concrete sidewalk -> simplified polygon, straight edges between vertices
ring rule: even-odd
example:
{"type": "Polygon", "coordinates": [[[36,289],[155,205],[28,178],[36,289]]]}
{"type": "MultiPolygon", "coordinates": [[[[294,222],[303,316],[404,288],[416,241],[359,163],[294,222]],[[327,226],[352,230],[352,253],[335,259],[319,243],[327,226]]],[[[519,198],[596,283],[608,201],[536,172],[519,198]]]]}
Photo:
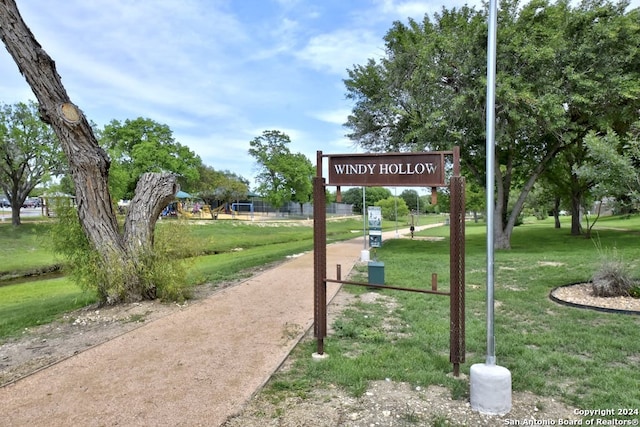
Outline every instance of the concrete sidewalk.
{"type": "MultiPolygon", "coordinates": [[[[225,289],[185,310],[152,322],[0,389],[0,423],[4,426],[216,426],[240,411],[253,394],[262,387],[279,367],[312,324],[314,308],[313,281],[313,252],[308,252],[235,286],[225,289]]],[[[362,238],[327,246],[327,277],[335,278],[335,265],[341,263],[343,279],[347,277],[360,256],[364,246],[362,238]]],[[[340,288],[338,284],[327,285],[327,301],[331,301],[340,288]]],[[[396,231],[384,233],[384,239],[396,237],[396,231]]]]}

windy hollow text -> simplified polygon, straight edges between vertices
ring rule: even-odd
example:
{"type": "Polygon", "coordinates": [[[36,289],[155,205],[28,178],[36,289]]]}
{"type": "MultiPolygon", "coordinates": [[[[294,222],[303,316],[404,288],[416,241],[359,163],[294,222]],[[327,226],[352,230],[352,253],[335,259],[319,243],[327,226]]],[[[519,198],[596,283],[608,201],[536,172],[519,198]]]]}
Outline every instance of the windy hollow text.
{"type": "Polygon", "coordinates": [[[338,164],[334,165],[336,174],[340,175],[347,174],[368,174],[372,175],[376,174],[387,175],[389,174],[412,175],[416,174],[421,175],[426,173],[429,174],[435,174],[439,165],[432,163],[419,163],[415,164],[407,163],[384,163],[382,164],[338,164]]]}
{"type": "Polygon", "coordinates": [[[444,184],[444,158],[438,153],[404,153],[400,154],[380,155],[358,155],[329,157],[329,183],[337,185],[352,185],[385,186],[393,185],[406,186],[438,186],[444,184]]]}

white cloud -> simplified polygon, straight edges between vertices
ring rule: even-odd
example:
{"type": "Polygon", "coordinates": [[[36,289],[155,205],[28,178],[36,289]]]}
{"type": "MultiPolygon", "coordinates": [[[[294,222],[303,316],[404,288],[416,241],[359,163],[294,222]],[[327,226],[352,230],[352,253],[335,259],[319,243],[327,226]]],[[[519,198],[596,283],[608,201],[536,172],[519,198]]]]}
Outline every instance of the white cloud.
{"type": "Polygon", "coordinates": [[[346,108],[342,109],[334,110],[318,112],[311,114],[311,116],[317,119],[328,123],[335,124],[342,126],[346,122],[348,117],[351,113],[351,110],[346,108]]]}
{"type": "Polygon", "coordinates": [[[352,68],[354,64],[365,64],[369,58],[379,59],[383,53],[383,43],[378,35],[374,34],[372,31],[351,29],[343,29],[330,33],[322,34],[311,38],[307,44],[296,56],[313,68],[322,71],[327,71],[334,74],[345,75],[348,68],[352,68]]]}
{"type": "Polygon", "coordinates": [[[383,13],[398,17],[403,19],[409,17],[416,19],[421,19],[427,13],[431,14],[441,8],[434,1],[408,1],[386,0],[382,0],[380,3],[380,7],[383,13]]]}

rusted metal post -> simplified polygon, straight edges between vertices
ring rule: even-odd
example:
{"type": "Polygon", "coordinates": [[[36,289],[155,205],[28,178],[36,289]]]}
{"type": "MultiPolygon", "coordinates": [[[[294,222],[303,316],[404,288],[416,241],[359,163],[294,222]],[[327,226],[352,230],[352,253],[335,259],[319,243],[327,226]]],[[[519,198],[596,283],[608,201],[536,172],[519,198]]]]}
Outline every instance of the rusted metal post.
{"type": "Polygon", "coordinates": [[[454,146],[453,149],[453,176],[460,177],[460,147],[458,146],[454,146]]]}
{"type": "Polygon", "coordinates": [[[324,355],[324,344],[323,340],[326,335],[326,218],[326,203],[324,179],[322,176],[322,151],[317,151],[317,175],[313,181],[314,205],[313,209],[314,213],[314,333],[317,340],[317,354],[324,355]]]}
{"type": "Polygon", "coordinates": [[[437,273],[432,273],[432,284],[431,288],[433,291],[437,291],[437,273]]]}
{"type": "Polygon", "coordinates": [[[460,364],[465,361],[465,182],[462,176],[453,176],[450,183],[451,197],[450,242],[451,246],[450,254],[450,361],[454,367],[454,376],[459,376],[460,364]]]}

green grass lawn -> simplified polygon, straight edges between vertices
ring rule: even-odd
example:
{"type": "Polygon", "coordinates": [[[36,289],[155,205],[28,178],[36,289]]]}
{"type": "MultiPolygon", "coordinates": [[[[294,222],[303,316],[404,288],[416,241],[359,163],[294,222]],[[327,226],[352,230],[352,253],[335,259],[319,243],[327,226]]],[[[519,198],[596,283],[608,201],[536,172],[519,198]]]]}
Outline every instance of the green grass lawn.
{"type": "Polygon", "coordinates": [[[57,318],[63,313],[92,304],[97,300],[95,294],[81,291],[76,284],[65,278],[57,278],[41,281],[0,286],[0,343],[7,337],[18,335],[26,328],[49,323],[57,318]]]}
{"type": "MultiPolygon", "coordinates": [[[[569,235],[569,227],[554,230],[552,221],[535,221],[515,229],[511,249],[495,252],[495,330],[497,363],[511,370],[513,391],[530,391],[541,396],[553,396],[579,408],[640,408],[640,369],[640,316],[607,313],[564,306],[550,301],[549,294],[554,287],[589,280],[601,259],[601,253],[592,240],[569,235]]],[[[315,351],[315,341],[304,343],[296,349],[294,369],[276,375],[267,389],[267,393],[294,393],[303,395],[317,384],[337,384],[358,395],[366,390],[368,381],[388,378],[424,387],[430,384],[444,384],[451,388],[453,398],[468,398],[468,382],[451,378],[452,366],[449,361],[449,300],[445,297],[388,290],[374,291],[393,298],[398,303],[391,313],[384,303],[359,303],[345,311],[334,325],[335,333],[324,341],[329,358],[321,363],[313,362],[309,355],[315,351]]],[[[444,241],[399,239],[386,241],[378,251],[378,258],[385,263],[385,282],[389,285],[429,289],[431,285],[431,273],[438,273],[439,289],[449,289],[449,253],[448,226],[420,231],[419,236],[445,237],[444,241]]],[[[466,362],[460,369],[468,375],[471,364],[486,362],[486,229],[484,224],[469,224],[466,230],[466,362]]],[[[600,248],[617,248],[639,277],[640,246],[638,242],[639,218],[628,220],[613,219],[600,223],[601,227],[594,236],[600,248]]],[[[347,287],[353,294],[367,292],[367,288],[347,287]]],[[[359,281],[366,281],[365,266],[359,281]]]]}
{"type": "Polygon", "coordinates": [[[41,268],[55,264],[55,258],[47,244],[50,227],[50,223],[40,223],[26,222],[22,225],[18,227],[13,227],[8,220],[0,224],[0,275],[9,273],[41,268]]]}

